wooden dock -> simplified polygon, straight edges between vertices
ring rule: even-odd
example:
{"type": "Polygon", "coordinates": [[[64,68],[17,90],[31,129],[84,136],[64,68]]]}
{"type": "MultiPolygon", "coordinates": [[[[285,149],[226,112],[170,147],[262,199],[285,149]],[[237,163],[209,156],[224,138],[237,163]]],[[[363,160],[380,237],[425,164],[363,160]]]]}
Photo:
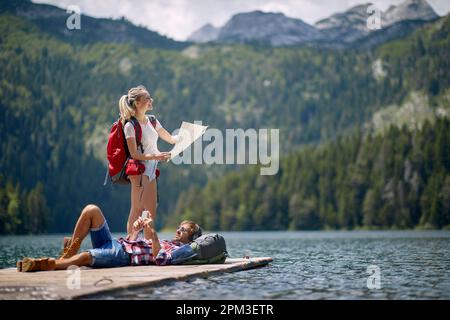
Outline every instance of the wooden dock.
{"type": "Polygon", "coordinates": [[[181,281],[196,277],[206,277],[210,275],[231,272],[241,271],[267,265],[273,259],[268,257],[260,258],[238,259],[227,259],[225,264],[157,266],[134,266],[119,268],[99,269],[85,268],[68,270],[22,273],[13,268],[5,269],[0,269],[0,299],[8,299],[12,300],[23,299],[79,299],[92,298],[100,294],[110,293],[118,290],[149,287],[162,284],[171,281],[181,281]]]}

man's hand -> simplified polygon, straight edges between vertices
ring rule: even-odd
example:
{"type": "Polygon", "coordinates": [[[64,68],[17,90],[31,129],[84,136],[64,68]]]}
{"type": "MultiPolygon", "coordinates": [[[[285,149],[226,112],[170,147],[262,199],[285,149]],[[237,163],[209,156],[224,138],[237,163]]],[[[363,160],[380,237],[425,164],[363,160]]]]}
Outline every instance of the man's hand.
{"type": "MultiPolygon", "coordinates": [[[[137,233],[143,229],[145,225],[144,219],[141,218],[143,217],[138,217],[138,219],[133,223],[132,230],[133,233],[137,233]]],[[[147,218],[146,220],[148,220],[147,218]]]]}
{"type": "Polygon", "coordinates": [[[151,240],[152,244],[152,252],[154,257],[156,257],[161,248],[161,243],[160,245],[159,239],[157,233],[154,228],[153,220],[150,218],[146,219],[144,219],[144,226],[149,232],[150,239],[146,239],[149,240],[151,240]]]}
{"type": "Polygon", "coordinates": [[[144,238],[148,240],[151,240],[156,232],[154,228],[153,221],[151,218],[147,218],[143,219],[144,234],[144,238]]]}
{"type": "Polygon", "coordinates": [[[143,227],[148,228],[152,230],[154,229],[154,227],[153,220],[151,218],[147,218],[143,220],[143,227]]]}

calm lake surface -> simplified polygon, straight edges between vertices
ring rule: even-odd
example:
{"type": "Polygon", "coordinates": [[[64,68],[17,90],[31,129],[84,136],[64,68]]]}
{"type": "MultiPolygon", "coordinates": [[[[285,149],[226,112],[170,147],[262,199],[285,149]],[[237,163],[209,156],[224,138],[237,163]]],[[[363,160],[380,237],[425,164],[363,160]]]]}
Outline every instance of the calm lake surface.
{"type": "MultiPolygon", "coordinates": [[[[271,257],[275,260],[267,267],[246,271],[213,276],[206,278],[196,278],[186,282],[175,282],[156,287],[124,291],[97,297],[101,299],[450,299],[450,231],[351,231],[335,232],[319,231],[317,232],[222,232],[226,240],[229,253],[232,258],[240,258],[246,255],[252,257],[271,257]],[[367,284],[370,275],[367,271],[369,266],[378,266],[380,276],[380,289],[368,289],[367,284]]],[[[2,268],[14,267],[16,260],[28,256],[56,256],[62,245],[62,235],[44,235],[40,236],[0,236],[0,264],[2,268]]],[[[172,234],[161,233],[159,238],[170,239],[172,234]]],[[[90,240],[86,239],[82,248],[89,248],[90,240]]]]}

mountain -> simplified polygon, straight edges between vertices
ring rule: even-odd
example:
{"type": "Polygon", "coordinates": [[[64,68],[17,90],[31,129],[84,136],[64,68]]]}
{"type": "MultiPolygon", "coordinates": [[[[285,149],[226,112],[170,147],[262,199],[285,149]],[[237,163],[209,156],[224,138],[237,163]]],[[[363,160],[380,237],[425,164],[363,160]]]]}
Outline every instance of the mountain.
{"type": "Polygon", "coordinates": [[[42,31],[65,41],[83,44],[91,44],[99,42],[110,43],[128,43],[138,47],[170,49],[182,49],[189,45],[189,43],[181,42],[170,39],[146,28],[135,25],[123,18],[118,20],[95,18],[81,14],[80,18],[81,24],[81,30],[69,30],[66,25],[66,21],[70,15],[66,10],[50,5],[33,3],[28,0],[0,0],[0,14],[7,13],[22,17],[36,25],[42,31]]]}
{"type": "Polygon", "coordinates": [[[220,28],[217,28],[212,25],[208,23],[196,31],[190,36],[189,35],[188,41],[190,41],[198,43],[202,43],[211,41],[217,39],[218,35],[220,31],[220,28]]]}
{"type": "MultiPolygon", "coordinates": [[[[96,203],[102,208],[113,231],[123,231],[129,211],[129,188],[122,186],[103,186],[105,174],[105,147],[109,129],[118,116],[118,99],[131,87],[142,84],[148,87],[155,100],[153,112],[169,132],[179,127],[182,121],[192,122],[201,119],[203,123],[224,133],[226,129],[279,128],[281,154],[289,154],[306,146],[327,143],[371,122],[374,116],[377,128],[384,130],[383,122],[398,122],[411,114],[420,114],[428,120],[430,112],[448,113],[450,80],[449,38],[450,15],[422,26],[407,37],[384,44],[369,51],[339,50],[304,47],[283,47],[279,48],[238,45],[193,45],[182,51],[153,48],[140,48],[128,43],[94,43],[87,45],[58,36],[50,31],[44,31],[31,20],[22,16],[3,13],[0,17],[0,119],[0,130],[3,138],[0,143],[0,233],[70,232],[74,221],[85,204],[96,203]],[[412,91],[421,94],[411,96],[412,91]]],[[[160,193],[157,224],[160,228],[175,209],[176,203],[183,203],[180,194],[194,186],[201,188],[209,181],[214,181],[231,171],[243,172],[242,166],[226,165],[176,165],[172,163],[160,163],[161,175],[158,182],[160,193]]],[[[256,211],[258,216],[269,215],[273,212],[264,193],[252,193],[248,200],[265,204],[256,211]]],[[[229,188],[225,200],[241,190],[229,188]]],[[[292,184],[304,180],[291,173],[292,184]]],[[[160,150],[170,150],[171,146],[161,143],[160,150]]],[[[241,206],[239,214],[251,209],[241,206]]],[[[224,222],[232,211],[223,215],[224,222]]],[[[274,198],[274,203],[287,203],[274,198]]],[[[199,201],[207,205],[208,198],[199,201]]],[[[272,197],[271,190],[263,190],[272,197]]],[[[298,202],[292,200],[294,209],[298,202]]]]}
{"type": "Polygon", "coordinates": [[[331,46],[342,47],[349,47],[361,49],[370,49],[382,44],[396,39],[400,39],[407,36],[428,23],[428,21],[420,20],[406,20],[385,27],[379,30],[375,30],[364,36],[356,39],[352,43],[344,45],[340,45],[333,42],[331,46]]]}
{"type": "Polygon", "coordinates": [[[363,5],[359,5],[352,8],[343,13],[338,13],[333,15],[328,18],[318,21],[314,26],[322,32],[323,40],[327,41],[345,43],[350,43],[355,41],[368,34],[370,31],[367,27],[367,8],[372,4],[365,4],[363,5]]]}
{"type": "Polygon", "coordinates": [[[373,45],[404,36],[415,30],[414,26],[420,27],[426,21],[432,21],[439,17],[428,3],[424,0],[407,0],[397,6],[392,6],[385,12],[380,12],[382,29],[378,30],[370,30],[367,26],[367,20],[369,13],[373,16],[374,12],[367,10],[373,5],[370,3],[356,6],[343,13],[338,13],[333,15],[328,18],[318,21],[315,25],[316,28],[320,29],[323,36],[323,40],[333,43],[350,45],[358,41],[359,45],[365,37],[373,39],[367,43],[373,45]],[[378,32],[378,36],[374,37],[379,41],[374,41],[372,35],[378,32]],[[385,33],[385,38],[379,36],[385,33]],[[389,28],[395,24],[396,28],[389,28]],[[410,23],[414,21],[417,23],[410,23]]]}
{"type": "Polygon", "coordinates": [[[371,3],[357,5],[344,12],[335,14],[319,21],[312,26],[298,19],[287,17],[281,13],[267,13],[258,11],[236,14],[222,28],[215,28],[213,33],[209,27],[205,26],[196,31],[189,39],[194,42],[205,42],[210,41],[221,43],[260,43],[275,46],[310,45],[335,48],[352,47],[357,43],[358,47],[369,47],[407,35],[428,21],[433,21],[439,17],[428,3],[424,0],[407,0],[397,6],[392,6],[385,12],[380,12],[382,30],[372,30],[367,27],[368,16],[374,14],[369,9],[371,3]],[[383,38],[381,31],[387,31],[383,38]],[[378,32],[377,36],[373,37],[373,34],[378,32]],[[364,44],[365,38],[369,40],[364,44]],[[396,28],[390,28],[395,24],[396,28]]]}
{"type": "Polygon", "coordinates": [[[268,13],[260,11],[254,11],[246,13],[240,13],[235,15],[222,27],[211,30],[210,23],[204,26],[193,33],[187,40],[195,42],[239,43],[257,43],[275,46],[288,46],[308,42],[317,38],[319,34],[317,30],[313,27],[299,19],[290,18],[281,13],[268,13]]]}
{"type": "Polygon", "coordinates": [[[298,19],[289,18],[281,13],[265,13],[261,11],[254,11],[254,12],[238,14],[233,16],[220,30],[217,37],[217,41],[224,43],[244,43],[248,42],[261,43],[266,43],[275,46],[286,46],[306,42],[317,37],[318,33],[315,28],[298,19]]]}
{"type": "Polygon", "coordinates": [[[382,17],[383,23],[385,26],[393,24],[400,21],[411,20],[419,20],[428,21],[437,19],[439,17],[427,1],[423,0],[407,0],[397,6],[390,6],[387,11],[383,13],[382,17]]]}

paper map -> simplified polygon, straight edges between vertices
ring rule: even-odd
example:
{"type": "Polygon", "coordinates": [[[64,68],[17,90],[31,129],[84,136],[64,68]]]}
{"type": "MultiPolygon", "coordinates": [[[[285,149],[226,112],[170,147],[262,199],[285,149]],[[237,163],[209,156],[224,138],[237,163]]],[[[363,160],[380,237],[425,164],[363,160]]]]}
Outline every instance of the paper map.
{"type": "Polygon", "coordinates": [[[206,132],[207,126],[204,126],[183,121],[180,129],[178,133],[182,138],[179,142],[175,144],[174,148],[170,151],[171,155],[171,160],[178,155],[186,149],[196,140],[200,137],[206,132]]]}

